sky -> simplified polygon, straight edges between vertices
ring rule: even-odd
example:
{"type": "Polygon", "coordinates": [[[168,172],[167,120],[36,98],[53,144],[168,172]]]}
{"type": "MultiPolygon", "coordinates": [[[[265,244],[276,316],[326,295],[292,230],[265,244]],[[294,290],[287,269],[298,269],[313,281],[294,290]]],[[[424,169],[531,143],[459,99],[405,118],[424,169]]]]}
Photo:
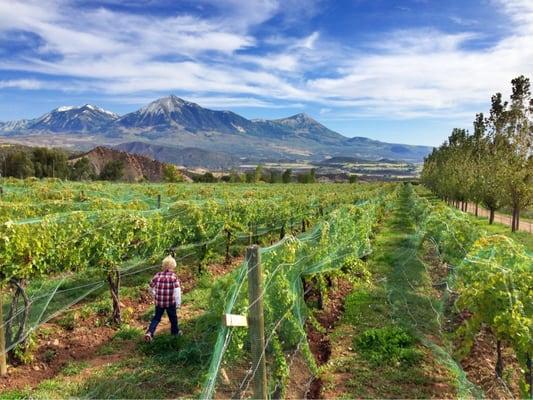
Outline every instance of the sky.
{"type": "Polygon", "coordinates": [[[511,79],[522,74],[533,79],[533,0],[249,0],[0,0],[0,121],[37,117],[61,105],[94,104],[121,114],[133,111],[158,98],[173,94],[208,108],[230,110],[249,118],[279,118],[304,112],[330,128],[350,137],[361,136],[397,143],[437,145],[443,142],[454,127],[470,128],[476,113],[488,111],[491,95],[497,92],[509,95],[511,79]]]}

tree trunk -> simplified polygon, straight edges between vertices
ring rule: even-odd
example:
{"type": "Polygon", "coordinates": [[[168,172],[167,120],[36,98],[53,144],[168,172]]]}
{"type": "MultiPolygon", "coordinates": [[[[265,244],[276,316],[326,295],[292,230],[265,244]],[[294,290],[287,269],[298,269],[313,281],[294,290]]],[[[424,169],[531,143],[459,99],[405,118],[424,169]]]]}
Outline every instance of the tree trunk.
{"type": "MultiPolygon", "coordinates": [[[[26,325],[29,317],[30,302],[22,283],[17,280],[12,279],[10,283],[14,287],[15,291],[10,307],[5,328],[5,341],[8,346],[21,343],[24,345],[26,325]],[[22,313],[19,313],[19,300],[21,296],[24,301],[22,313]],[[13,325],[14,321],[18,323],[18,328],[15,332],[13,325]]],[[[12,348],[7,354],[10,361],[15,363],[16,359],[12,348]]]]}
{"type": "Polygon", "coordinates": [[[489,224],[493,224],[495,215],[495,210],[491,208],[489,210],[489,224]]]}
{"type": "Polygon", "coordinates": [[[120,283],[120,272],[115,268],[114,268],[108,272],[107,278],[110,289],[112,299],[113,307],[112,318],[112,322],[118,325],[122,324],[121,323],[121,310],[119,297],[120,283]]]}
{"type": "Polygon", "coordinates": [[[479,210],[479,206],[477,202],[475,205],[475,216],[477,217],[479,216],[478,212],[479,210]]]}
{"type": "Polygon", "coordinates": [[[529,387],[529,398],[533,400],[533,369],[531,355],[528,353],[526,356],[526,363],[525,380],[529,387]]]}
{"type": "Polygon", "coordinates": [[[514,232],[518,230],[519,228],[519,210],[518,206],[513,206],[512,221],[512,232],[514,232]]]}
{"type": "Polygon", "coordinates": [[[2,287],[0,287],[0,376],[4,376],[7,375],[7,370],[6,349],[5,332],[4,328],[3,307],[3,294],[2,287]]]}
{"type": "Polygon", "coordinates": [[[496,376],[501,378],[503,373],[503,362],[501,350],[501,340],[498,339],[496,345],[497,349],[497,357],[495,370],[496,376]]]}

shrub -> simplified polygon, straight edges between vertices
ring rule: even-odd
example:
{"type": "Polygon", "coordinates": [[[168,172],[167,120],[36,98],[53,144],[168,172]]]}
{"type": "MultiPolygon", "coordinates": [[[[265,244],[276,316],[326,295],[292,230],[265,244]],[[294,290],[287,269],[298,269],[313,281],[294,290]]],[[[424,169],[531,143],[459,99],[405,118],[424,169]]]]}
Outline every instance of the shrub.
{"type": "Polygon", "coordinates": [[[366,358],[371,362],[376,364],[386,362],[392,362],[403,363],[411,365],[419,361],[422,354],[415,346],[416,339],[404,329],[396,326],[389,326],[389,327],[369,329],[354,339],[354,345],[361,353],[366,358]]]}

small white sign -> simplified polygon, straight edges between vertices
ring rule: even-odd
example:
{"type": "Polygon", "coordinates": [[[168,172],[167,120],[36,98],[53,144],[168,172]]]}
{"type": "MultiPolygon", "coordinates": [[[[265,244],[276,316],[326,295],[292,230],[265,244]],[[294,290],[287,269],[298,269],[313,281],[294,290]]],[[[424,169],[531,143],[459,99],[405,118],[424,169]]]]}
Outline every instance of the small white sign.
{"type": "Polygon", "coordinates": [[[223,319],[223,324],[228,327],[247,327],[248,325],[247,321],[247,317],[242,315],[226,314],[224,314],[223,319]]]}

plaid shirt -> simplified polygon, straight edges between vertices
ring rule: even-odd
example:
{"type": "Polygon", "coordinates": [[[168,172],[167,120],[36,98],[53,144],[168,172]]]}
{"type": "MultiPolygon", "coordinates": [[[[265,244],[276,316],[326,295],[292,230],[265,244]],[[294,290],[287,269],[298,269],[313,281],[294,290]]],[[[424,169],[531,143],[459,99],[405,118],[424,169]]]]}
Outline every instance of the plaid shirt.
{"type": "Polygon", "coordinates": [[[159,272],[154,276],[150,283],[150,287],[154,288],[155,296],[155,302],[158,307],[166,308],[167,307],[176,305],[174,297],[174,289],[180,287],[180,283],[175,273],[166,269],[165,271],[159,272]]]}

